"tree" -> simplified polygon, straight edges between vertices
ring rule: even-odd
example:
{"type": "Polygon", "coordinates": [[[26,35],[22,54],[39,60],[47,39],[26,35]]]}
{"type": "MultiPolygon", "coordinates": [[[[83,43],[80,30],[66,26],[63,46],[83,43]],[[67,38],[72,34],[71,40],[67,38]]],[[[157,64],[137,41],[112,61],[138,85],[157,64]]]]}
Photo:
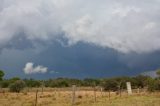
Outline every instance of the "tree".
{"type": "Polygon", "coordinates": [[[8,87],[10,83],[9,80],[4,80],[0,82],[0,87],[3,88],[7,88],[8,87]]]}
{"type": "Polygon", "coordinates": [[[149,84],[150,79],[153,79],[151,77],[142,75],[139,75],[133,78],[135,81],[135,87],[136,85],[138,89],[139,87],[142,88],[147,87],[149,84]]]}
{"type": "Polygon", "coordinates": [[[158,79],[154,79],[150,80],[150,82],[148,88],[149,91],[160,91],[160,80],[158,79]]]}
{"type": "Polygon", "coordinates": [[[19,93],[20,91],[24,89],[25,85],[25,82],[22,80],[17,80],[17,81],[11,84],[9,88],[11,92],[15,92],[19,93]]]}
{"type": "Polygon", "coordinates": [[[68,80],[61,78],[57,78],[59,79],[51,80],[50,85],[52,87],[69,87],[69,83],[68,80]]]}
{"type": "Polygon", "coordinates": [[[41,83],[42,82],[32,79],[28,79],[30,80],[25,79],[24,82],[25,82],[27,87],[32,87],[30,88],[35,87],[40,87],[41,83]]]}
{"type": "Polygon", "coordinates": [[[87,78],[83,80],[83,85],[86,86],[94,86],[92,87],[97,86],[100,84],[100,80],[96,79],[87,78]]]}
{"type": "Polygon", "coordinates": [[[148,88],[149,91],[160,91],[160,70],[159,68],[156,72],[156,73],[158,76],[159,77],[151,80],[150,81],[148,88]]]}
{"type": "Polygon", "coordinates": [[[3,71],[1,69],[0,72],[0,82],[2,80],[4,75],[5,75],[3,71]]]}
{"type": "Polygon", "coordinates": [[[117,91],[118,89],[118,84],[116,80],[114,79],[106,79],[103,84],[104,90],[109,91],[117,91]]]}

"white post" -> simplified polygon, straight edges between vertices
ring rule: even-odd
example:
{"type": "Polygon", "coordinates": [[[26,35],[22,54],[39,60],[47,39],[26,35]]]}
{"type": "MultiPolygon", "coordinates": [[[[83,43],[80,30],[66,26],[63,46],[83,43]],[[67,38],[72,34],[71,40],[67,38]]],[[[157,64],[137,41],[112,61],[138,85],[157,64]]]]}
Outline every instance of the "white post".
{"type": "Polygon", "coordinates": [[[133,94],[132,93],[131,83],[129,82],[126,83],[128,94],[129,95],[133,94]]]}

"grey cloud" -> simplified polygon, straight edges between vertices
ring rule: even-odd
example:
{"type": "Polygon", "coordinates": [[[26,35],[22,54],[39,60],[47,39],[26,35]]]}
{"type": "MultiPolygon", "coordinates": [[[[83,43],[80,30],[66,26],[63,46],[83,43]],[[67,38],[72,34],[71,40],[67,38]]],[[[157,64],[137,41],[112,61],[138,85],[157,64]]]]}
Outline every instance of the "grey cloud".
{"type": "Polygon", "coordinates": [[[133,52],[140,53],[145,53],[152,52],[160,50],[160,29],[159,31],[160,23],[160,6],[160,0],[123,0],[119,1],[115,0],[66,0],[32,0],[2,0],[0,6],[0,48],[3,48],[11,41],[16,37],[23,36],[28,40],[33,41],[40,40],[46,42],[54,40],[60,37],[60,36],[68,39],[68,44],[70,45],[77,44],[77,42],[83,42],[97,45],[101,47],[108,48],[112,48],[120,52],[125,53],[133,52]],[[25,34],[21,35],[17,34],[22,31],[22,29],[25,34]],[[59,33],[64,33],[63,36],[59,33]]]}

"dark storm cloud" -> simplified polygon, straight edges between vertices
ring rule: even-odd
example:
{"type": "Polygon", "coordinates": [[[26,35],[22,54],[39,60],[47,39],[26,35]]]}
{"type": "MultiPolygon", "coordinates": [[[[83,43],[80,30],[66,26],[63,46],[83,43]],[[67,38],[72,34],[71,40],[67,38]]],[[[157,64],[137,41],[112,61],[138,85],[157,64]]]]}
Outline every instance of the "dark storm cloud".
{"type": "Polygon", "coordinates": [[[160,62],[159,57],[160,59],[160,53],[156,52],[151,54],[131,54],[125,55],[127,54],[122,54],[112,49],[106,48],[108,49],[95,46],[89,44],[79,43],[77,45],[68,47],[60,46],[62,45],[58,42],[53,42],[50,44],[45,46],[39,50],[41,52],[37,52],[33,49],[18,50],[12,49],[5,49],[0,56],[0,68],[6,70],[6,77],[20,76],[24,78],[24,77],[41,78],[45,78],[66,77],[74,77],[78,78],[95,77],[102,77],[123,76],[129,75],[131,76],[139,74],[148,71],[154,70],[160,67],[160,62]],[[26,75],[22,72],[27,62],[31,62],[35,63],[35,66],[39,65],[39,64],[47,67],[49,71],[47,72],[49,73],[42,74],[26,75]],[[49,72],[51,71],[49,70],[53,70],[58,73],[55,73],[49,72]]]}

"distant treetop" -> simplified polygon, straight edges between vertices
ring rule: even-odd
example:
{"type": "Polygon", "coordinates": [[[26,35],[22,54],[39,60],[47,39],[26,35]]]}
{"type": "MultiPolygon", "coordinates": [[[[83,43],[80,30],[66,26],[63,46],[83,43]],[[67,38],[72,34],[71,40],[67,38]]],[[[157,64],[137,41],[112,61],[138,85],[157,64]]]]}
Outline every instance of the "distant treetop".
{"type": "Polygon", "coordinates": [[[4,75],[5,75],[3,71],[1,69],[0,72],[0,80],[2,80],[4,75]]]}

